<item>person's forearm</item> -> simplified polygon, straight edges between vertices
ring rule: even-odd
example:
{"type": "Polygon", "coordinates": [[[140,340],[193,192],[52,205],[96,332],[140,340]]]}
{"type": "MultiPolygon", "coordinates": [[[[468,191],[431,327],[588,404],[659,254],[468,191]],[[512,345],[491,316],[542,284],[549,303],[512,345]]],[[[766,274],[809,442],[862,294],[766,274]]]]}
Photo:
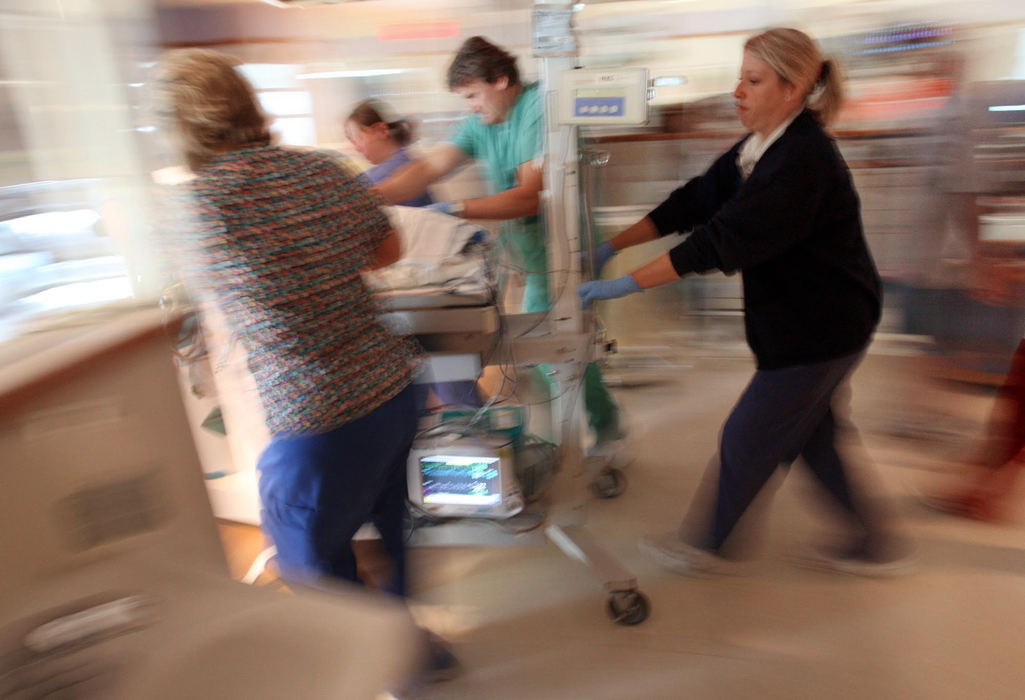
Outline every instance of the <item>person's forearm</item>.
{"type": "Polygon", "coordinates": [[[399,250],[383,249],[378,249],[375,253],[367,269],[374,271],[390,266],[399,260],[401,256],[399,250]]]}
{"type": "Polygon", "coordinates": [[[595,301],[619,298],[677,280],[679,277],[668,254],[664,254],[649,263],[629,274],[614,279],[588,280],[578,284],[577,293],[584,308],[589,308],[595,301]]]}
{"type": "Polygon", "coordinates": [[[372,259],[369,266],[369,270],[377,270],[390,265],[396,262],[401,258],[402,252],[402,247],[401,240],[397,233],[393,230],[389,234],[377,247],[374,251],[372,259]]]}
{"type": "Polygon", "coordinates": [[[414,199],[425,193],[427,188],[435,179],[434,174],[429,162],[425,160],[418,160],[404,166],[396,171],[392,176],[384,180],[373,188],[389,203],[394,204],[414,199]]]}
{"type": "Polygon", "coordinates": [[[528,188],[515,187],[493,195],[463,201],[463,207],[460,216],[470,219],[501,220],[506,220],[537,215],[539,211],[539,197],[537,192],[528,188]]]}
{"type": "Polygon", "coordinates": [[[668,253],[662,255],[631,273],[634,278],[642,289],[647,289],[678,280],[680,277],[673,266],[668,253]]]}
{"type": "Polygon", "coordinates": [[[657,239],[659,236],[659,232],[650,218],[645,217],[629,227],[609,240],[614,250],[619,251],[632,246],[657,239]]]}

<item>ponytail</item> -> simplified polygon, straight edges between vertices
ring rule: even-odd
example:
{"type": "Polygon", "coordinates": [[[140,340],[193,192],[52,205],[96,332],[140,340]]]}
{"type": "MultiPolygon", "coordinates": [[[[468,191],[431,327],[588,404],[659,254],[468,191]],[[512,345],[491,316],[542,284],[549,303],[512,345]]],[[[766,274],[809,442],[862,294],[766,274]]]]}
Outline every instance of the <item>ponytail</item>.
{"type": "Polygon", "coordinates": [[[386,123],[389,136],[401,146],[407,146],[413,139],[413,129],[411,123],[407,120],[403,118],[393,122],[386,123]]]}
{"type": "Polygon", "coordinates": [[[401,146],[407,146],[413,139],[413,128],[409,121],[395,116],[390,106],[378,100],[370,99],[358,104],[349,115],[346,121],[353,121],[364,127],[369,127],[379,123],[384,123],[387,128],[389,137],[401,146]]]}
{"type": "Polygon", "coordinates": [[[815,114],[822,125],[827,126],[835,119],[843,103],[845,97],[842,77],[836,61],[827,57],[822,63],[818,79],[814,84],[809,95],[808,107],[815,114]]]}

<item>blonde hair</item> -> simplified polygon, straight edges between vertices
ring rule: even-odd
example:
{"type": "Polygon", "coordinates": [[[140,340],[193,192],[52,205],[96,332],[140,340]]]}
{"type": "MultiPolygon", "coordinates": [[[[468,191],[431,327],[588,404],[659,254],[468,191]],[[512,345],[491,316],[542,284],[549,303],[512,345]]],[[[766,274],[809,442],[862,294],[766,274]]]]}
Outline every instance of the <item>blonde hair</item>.
{"type": "Polygon", "coordinates": [[[769,65],[783,81],[793,85],[806,96],[808,108],[815,114],[821,124],[829,125],[835,118],[844,100],[843,80],[839,67],[834,59],[824,57],[815,41],[805,33],[793,28],[772,28],[750,38],[745,42],[744,49],[769,65]]]}
{"type": "Polygon", "coordinates": [[[266,120],[250,83],[237,71],[238,61],[232,57],[207,49],[187,49],[171,52],[162,62],[155,86],[159,113],[166,119],[190,168],[197,170],[218,154],[253,146],[270,144],[270,134],[266,120]]]}

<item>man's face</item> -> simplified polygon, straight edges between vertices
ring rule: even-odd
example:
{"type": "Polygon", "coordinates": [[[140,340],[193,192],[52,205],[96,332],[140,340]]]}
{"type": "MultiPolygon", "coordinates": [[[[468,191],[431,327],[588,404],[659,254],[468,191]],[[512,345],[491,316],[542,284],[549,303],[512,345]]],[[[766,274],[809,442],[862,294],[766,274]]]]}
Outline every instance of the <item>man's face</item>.
{"type": "Polygon", "coordinates": [[[480,79],[476,79],[454,88],[454,92],[464,98],[471,112],[477,115],[481,122],[486,125],[500,124],[505,118],[510,106],[508,77],[504,76],[491,83],[480,79]]]}

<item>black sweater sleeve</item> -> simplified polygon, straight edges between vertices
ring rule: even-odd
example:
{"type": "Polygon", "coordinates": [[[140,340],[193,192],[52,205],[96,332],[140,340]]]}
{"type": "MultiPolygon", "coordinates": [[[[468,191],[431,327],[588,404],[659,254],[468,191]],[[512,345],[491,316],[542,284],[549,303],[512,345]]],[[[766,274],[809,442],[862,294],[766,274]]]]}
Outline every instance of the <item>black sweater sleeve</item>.
{"type": "Polygon", "coordinates": [[[668,253],[675,270],[680,275],[717,269],[730,273],[757,265],[774,257],[811,234],[814,226],[814,213],[821,205],[836,166],[832,161],[835,151],[831,141],[818,130],[790,129],[764,154],[747,180],[741,184],[735,160],[739,144],[721,158],[700,181],[710,179],[714,184],[703,183],[693,188],[695,180],[674,193],[650,215],[660,233],[669,232],[664,227],[669,221],[693,222],[695,227],[691,235],[668,253]],[[712,205],[716,209],[702,222],[680,212],[682,205],[704,214],[712,205]],[[705,197],[706,205],[697,204],[682,195],[689,187],[691,197],[705,197]]]}
{"type": "Polygon", "coordinates": [[[648,214],[661,236],[677,232],[686,232],[698,225],[706,223],[733,194],[739,182],[739,175],[735,164],[736,156],[742,141],[718,158],[704,174],[694,178],[681,187],[672,192],[665,201],[648,214]]]}

